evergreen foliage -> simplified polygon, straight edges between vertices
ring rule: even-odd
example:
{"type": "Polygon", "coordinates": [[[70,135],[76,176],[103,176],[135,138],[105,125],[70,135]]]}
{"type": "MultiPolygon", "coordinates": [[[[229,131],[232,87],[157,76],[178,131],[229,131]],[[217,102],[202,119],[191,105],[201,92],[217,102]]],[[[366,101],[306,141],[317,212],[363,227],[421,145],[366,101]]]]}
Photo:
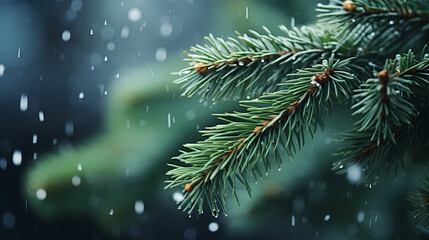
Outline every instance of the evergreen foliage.
{"type": "MultiPolygon", "coordinates": [[[[203,100],[213,101],[226,98],[242,99],[246,96],[257,97],[253,100],[241,100],[240,105],[248,111],[221,114],[217,116],[225,123],[200,131],[205,139],[199,142],[185,145],[186,150],[173,159],[178,161],[167,174],[171,177],[166,187],[184,187],[185,197],[179,206],[190,215],[195,209],[202,215],[206,201],[209,211],[215,216],[224,211],[228,185],[234,195],[238,186],[243,185],[251,196],[250,179],[256,181],[270,169],[280,167],[285,151],[290,157],[303,146],[306,134],[315,135],[318,128],[323,129],[323,117],[331,113],[334,108],[351,108],[358,119],[350,132],[345,133],[333,170],[338,173],[345,173],[352,166],[359,165],[364,171],[363,183],[376,183],[377,179],[402,166],[416,156],[425,162],[424,154],[416,154],[416,149],[426,149],[429,144],[428,131],[429,55],[424,47],[429,35],[429,0],[346,0],[327,5],[319,5],[319,21],[316,25],[290,29],[280,26],[283,36],[275,36],[266,27],[263,35],[254,31],[225,40],[211,36],[206,38],[208,45],[191,47],[192,54],[187,54],[191,66],[179,72],[181,76],[175,82],[183,86],[185,96],[200,95],[203,100]],[[413,48],[417,55],[408,48],[413,48]]],[[[418,225],[426,224],[428,228],[429,170],[424,170],[420,192],[413,193],[410,198],[415,210],[410,213],[410,219],[418,225]]]]}

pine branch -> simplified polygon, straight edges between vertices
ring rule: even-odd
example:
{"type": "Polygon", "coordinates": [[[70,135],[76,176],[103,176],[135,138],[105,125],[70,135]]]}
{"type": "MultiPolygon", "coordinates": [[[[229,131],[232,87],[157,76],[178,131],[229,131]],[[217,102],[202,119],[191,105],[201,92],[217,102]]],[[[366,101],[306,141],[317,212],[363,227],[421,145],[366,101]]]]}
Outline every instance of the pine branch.
{"type": "Polygon", "coordinates": [[[384,175],[393,170],[397,173],[398,167],[402,167],[404,170],[404,160],[410,155],[411,151],[416,145],[416,137],[419,133],[420,123],[417,118],[415,125],[413,125],[397,129],[393,131],[394,143],[392,140],[388,139],[381,141],[377,144],[377,141],[370,141],[372,133],[363,132],[363,133],[352,132],[344,135],[342,141],[348,144],[340,149],[341,152],[337,154],[341,157],[341,160],[337,161],[332,169],[334,171],[339,174],[346,173],[350,167],[356,164],[362,166],[363,172],[363,177],[361,180],[362,183],[371,183],[377,180],[382,175],[384,175]]]}
{"type": "Polygon", "coordinates": [[[177,73],[182,76],[174,82],[185,88],[183,95],[190,97],[196,94],[200,94],[202,100],[207,99],[215,100],[232,97],[259,96],[265,92],[271,92],[279,89],[278,83],[284,82],[288,75],[293,69],[311,66],[319,59],[329,57],[330,51],[334,49],[336,40],[332,38],[334,32],[325,28],[303,27],[290,30],[284,26],[280,26],[280,30],[284,33],[284,36],[275,36],[265,27],[265,34],[260,34],[254,31],[250,31],[252,36],[237,33],[238,37],[225,40],[211,36],[205,38],[209,45],[191,47],[192,54],[186,53],[188,57],[185,61],[191,61],[191,66],[177,73]]]}
{"type": "Polygon", "coordinates": [[[333,170],[342,173],[346,172],[351,165],[358,163],[366,170],[366,177],[376,176],[388,171],[392,167],[397,167],[409,155],[410,151],[417,142],[415,137],[419,135],[421,119],[425,114],[428,102],[426,96],[429,85],[429,59],[426,54],[421,60],[417,60],[415,55],[410,51],[408,53],[393,60],[387,60],[384,69],[377,74],[377,78],[368,79],[356,92],[355,98],[358,102],[351,108],[357,109],[353,115],[362,115],[361,119],[356,122],[354,131],[345,135],[343,141],[348,145],[340,149],[342,159],[334,165],[333,170]]]}
{"type": "Polygon", "coordinates": [[[281,162],[280,151],[284,149],[291,157],[304,143],[304,135],[308,131],[312,136],[318,126],[323,128],[322,116],[328,114],[334,105],[351,96],[351,90],[357,81],[350,69],[353,65],[350,60],[335,60],[333,55],[322,63],[293,74],[294,79],[286,81],[287,89],[264,95],[258,99],[251,101],[241,101],[242,106],[247,107],[248,112],[223,114],[218,117],[228,123],[209,128],[202,132],[206,140],[193,144],[184,145],[191,151],[182,151],[180,156],[174,158],[186,166],[170,165],[174,168],[167,173],[173,179],[168,181],[168,187],[184,186],[186,192],[184,200],[180,204],[181,208],[191,214],[196,207],[202,215],[204,198],[206,198],[213,215],[217,216],[221,208],[225,213],[226,189],[226,184],[229,184],[235,197],[236,180],[245,186],[250,196],[251,192],[248,180],[248,172],[255,181],[272,167],[271,158],[280,168],[281,162]]]}
{"type": "Polygon", "coordinates": [[[360,88],[355,91],[356,95],[353,97],[360,100],[352,108],[357,110],[352,115],[362,114],[363,116],[355,125],[357,126],[356,131],[359,132],[372,131],[373,133],[370,140],[379,142],[388,138],[395,142],[392,130],[400,127],[404,125],[410,125],[412,119],[416,117],[417,110],[413,105],[409,96],[415,95],[410,89],[413,84],[421,82],[426,86],[429,79],[422,79],[423,81],[416,79],[421,75],[426,75],[429,64],[429,60],[424,60],[416,64],[415,56],[411,51],[406,55],[394,60],[387,61],[383,70],[378,73],[376,78],[368,79],[360,88]]]}
{"type": "Polygon", "coordinates": [[[238,98],[259,96],[266,92],[271,92],[279,89],[277,84],[286,80],[288,74],[296,68],[304,68],[310,66],[319,60],[326,58],[333,52],[340,58],[363,56],[368,59],[377,54],[387,56],[397,49],[401,49],[422,38],[429,27],[428,20],[428,14],[429,4],[412,1],[401,4],[393,4],[380,0],[373,1],[367,0],[353,2],[349,0],[344,2],[337,1],[337,5],[319,5],[321,23],[315,27],[303,27],[290,30],[283,26],[279,27],[285,36],[274,36],[268,29],[264,28],[265,33],[261,34],[255,31],[250,31],[250,35],[237,33],[237,38],[229,38],[225,40],[211,35],[205,38],[208,44],[203,46],[199,45],[191,48],[192,53],[186,53],[191,66],[177,73],[182,77],[174,81],[185,89],[183,95],[190,97],[196,94],[201,95],[201,100],[209,99],[213,101],[231,97],[238,98]]]}
{"type": "MultiPolygon", "coordinates": [[[[365,181],[400,167],[427,140],[429,109],[429,55],[424,51],[419,59],[411,52],[386,61],[383,69],[381,60],[411,47],[420,46],[428,38],[429,22],[429,0],[348,0],[344,1],[334,0],[335,4],[319,5],[321,21],[316,26],[290,30],[280,27],[286,36],[274,36],[266,27],[264,35],[250,30],[251,36],[247,34],[225,40],[211,36],[206,38],[208,45],[193,47],[187,59],[192,65],[178,73],[184,75],[175,81],[185,89],[184,95],[190,97],[198,93],[204,99],[216,100],[231,97],[262,96],[254,101],[240,101],[241,106],[248,108],[246,112],[237,112],[218,115],[225,123],[201,131],[206,140],[184,146],[188,149],[173,159],[180,161],[167,174],[171,177],[166,187],[184,187],[185,196],[179,207],[191,215],[196,208],[201,215],[206,201],[212,215],[217,216],[221,210],[225,212],[226,193],[228,184],[238,202],[236,192],[237,182],[244,186],[251,196],[249,177],[255,181],[275,165],[281,166],[281,155],[287,153],[290,157],[303,146],[306,132],[313,136],[318,127],[323,128],[322,116],[329,114],[333,107],[354,94],[354,115],[360,116],[353,129],[343,140],[346,146],[340,149],[341,160],[334,164],[333,170],[342,174],[355,164],[362,166],[365,181]],[[306,68],[329,56],[329,60],[310,68],[306,68]],[[290,74],[296,67],[306,69],[290,74]],[[370,76],[370,71],[381,70],[370,76]],[[364,82],[358,81],[370,77],[364,82]]],[[[418,224],[426,222],[429,215],[426,199],[428,187],[413,200],[418,205],[412,214],[418,224]]]]}
{"type": "Polygon", "coordinates": [[[422,39],[427,36],[427,31],[429,28],[429,1],[425,0],[408,0],[410,1],[396,0],[389,1],[383,0],[348,0],[344,1],[334,0],[335,4],[325,5],[319,4],[317,10],[322,13],[318,15],[322,24],[344,26],[338,33],[339,40],[338,44],[338,48],[355,36],[359,36],[354,41],[358,43],[366,38],[371,37],[373,46],[378,46],[385,51],[395,51],[412,47],[418,39],[422,39]]]}

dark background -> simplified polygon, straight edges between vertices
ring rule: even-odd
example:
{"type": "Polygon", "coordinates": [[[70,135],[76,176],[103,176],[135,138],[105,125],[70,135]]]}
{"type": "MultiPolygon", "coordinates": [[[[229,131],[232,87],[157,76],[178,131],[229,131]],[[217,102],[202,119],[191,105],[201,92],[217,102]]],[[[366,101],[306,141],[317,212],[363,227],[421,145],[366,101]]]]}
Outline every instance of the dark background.
{"type": "MultiPolygon", "coordinates": [[[[248,0],[233,1],[223,0],[138,0],[110,1],[52,0],[41,1],[19,0],[1,0],[0,5],[0,63],[5,69],[0,79],[0,239],[187,239],[253,239],[270,238],[293,239],[388,239],[411,227],[394,228],[405,223],[394,220],[406,218],[405,211],[391,212],[392,207],[402,208],[407,192],[399,191],[371,198],[365,186],[358,187],[346,181],[345,176],[335,176],[329,173],[332,149],[331,138],[336,130],[349,127],[347,119],[340,124],[334,124],[296,159],[299,174],[291,174],[294,181],[284,177],[289,171],[271,174],[267,181],[255,187],[257,196],[251,201],[243,194],[244,203],[239,209],[234,201],[228,206],[232,210],[229,217],[214,218],[208,215],[189,217],[177,209],[171,197],[174,191],[161,193],[146,201],[144,214],[126,218],[116,228],[80,213],[48,217],[43,214],[45,209],[36,205],[26,194],[30,191],[25,182],[26,174],[51,151],[61,156],[62,152],[92,139],[108,129],[108,99],[115,83],[130,75],[139,80],[139,69],[150,69],[153,77],[165,79],[167,91],[175,77],[168,74],[186,66],[181,60],[184,56],[182,51],[197,43],[202,43],[204,36],[210,33],[223,37],[233,36],[235,30],[242,32],[252,29],[261,30],[264,25],[276,32],[276,27],[281,24],[288,26],[315,22],[316,0],[289,1],[273,0],[266,1],[248,0]],[[22,153],[22,165],[13,165],[12,157],[17,151],[22,153]],[[299,159],[317,158],[327,160],[299,165],[299,159]],[[219,225],[219,231],[211,232],[207,226],[214,221],[219,225]],[[141,16],[135,19],[129,16],[131,9],[139,9],[141,16]],[[28,107],[23,110],[19,107],[23,97],[28,96],[28,107]],[[291,217],[296,218],[297,226],[291,226],[291,217]],[[66,30],[71,33],[70,39],[63,38],[66,30]],[[40,111],[45,116],[43,123],[39,118],[40,111]],[[37,143],[33,144],[33,134],[37,134],[37,143]],[[328,214],[332,219],[326,220],[328,214]]],[[[166,162],[176,154],[182,143],[198,138],[196,131],[186,131],[172,148],[156,150],[163,153],[163,161],[154,161],[151,165],[158,165],[154,188],[162,192],[166,162]]],[[[178,100],[170,95],[162,101],[153,96],[151,101],[166,109],[176,106],[178,100]]],[[[207,107],[198,120],[198,128],[215,123],[209,114],[214,109],[207,107]]],[[[115,192],[117,196],[132,194],[134,187],[115,192]]],[[[182,104],[204,105],[196,101],[188,102],[182,99],[182,104]]],[[[397,188],[402,190],[406,186],[398,179],[397,188]]],[[[220,109],[230,109],[229,104],[220,109]]],[[[148,78],[141,75],[141,82],[148,78]]]]}

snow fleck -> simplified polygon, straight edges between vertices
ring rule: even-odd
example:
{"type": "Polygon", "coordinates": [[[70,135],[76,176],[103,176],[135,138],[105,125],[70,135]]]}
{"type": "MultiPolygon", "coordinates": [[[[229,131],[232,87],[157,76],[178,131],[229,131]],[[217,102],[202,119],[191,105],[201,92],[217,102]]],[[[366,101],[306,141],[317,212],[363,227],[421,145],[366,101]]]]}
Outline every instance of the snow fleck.
{"type": "Polygon", "coordinates": [[[33,134],[33,138],[32,142],[33,144],[37,144],[38,136],[37,134],[33,134]]]}
{"type": "Polygon", "coordinates": [[[76,19],[77,15],[77,12],[71,9],[68,9],[66,12],[64,17],[66,21],[70,22],[76,19]]]}
{"type": "Polygon", "coordinates": [[[99,65],[101,63],[102,59],[101,55],[98,53],[93,53],[90,58],[90,62],[94,65],[99,65]]]}
{"type": "Polygon", "coordinates": [[[109,215],[113,216],[112,215],[114,214],[114,210],[112,208],[109,213],[109,215]]]}
{"type": "Polygon", "coordinates": [[[39,120],[40,122],[44,122],[44,120],[45,120],[43,111],[39,111],[39,120]]]}
{"type": "Polygon", "coordinates": [[[5,158],[1,158],[0,161],[0,168],[3,170],[5,170],[7,166],[7,160],[5,158]]]}
{"type": "Polygon", "coordinates": [[[77,170],[80,171],[82,171],[82,165],[80,162],[77,166],[77,170]]]}
{"type": "Polygon", "coordinates": [[[90,31],[90,35],[94,35],[94,32],[92,28],[90,31]]]}
{"type": "Polygon", "coordinates": [[[325,58],[322,62],[323,65],[326,66],[328,65],[328,62],[325,58]]]}
{"type": "Polygon", "coordinates": [[[21,48],[18,48],[18,56],[17,54],[18,60],[21,56],[21,48]]]}
{"type": "Polygon", "coordinates": [[[74,177],[73,175],[71,182],[72,180],[72,185],[76,187],[80,185],[81,183],[81,178],[79,176],[75,175],[74,177]]]}
{"type": "Polygon", "coordinates": [[[184,198],[183,194],[179,192],[174,192],[173,195],[173,200],[178,203],[179,202],[181,202],[184,198]]]}
{"type": "Polygon", "coordinates": [[[125,39],[128,38],[129,34],[129,28],[127,26],[123,26],[121,30],[121,38],[125,39]]]}
{"type": "Polygon", "coordinates": [[[107,50],[112,51],[115,49],[115,44],[113,42],[109,42],[108,44],[107,42],[107,50]]]}
{"type": "Polygon", "coordinates": [[[26,94],[22,94],[20,100],[20,110],[23,112],[27,111],[28,107],[28,95],[26,94]]]}
{"type": "Polygon", "coordinates": [[[2,64],[0,64],[0,76],[1,78],[4,74],[5,70],[5,66],[2,64]]]}
{"type": "Polygon", "coordinates": [[[190,121],[195,119],[196,117],[196,112],[192,110],[188,110],[185,114],[185,116],[186,120],[190,121]]]}
{"type": "Polygon", "coordinates": [[[162,62],[166,60],[167,56],[167,52],[166,49],[161,47],[162,48],[158,48],[156,51],[155,57],[158,62],[162,62]]]}
{"type": "Polygon", "coordinates": [[[73,0],[71,3],[71,10],[75,11],[76,12],[81,10],[83,6],[83,2],[80,0],[73,0]]]}
{"type": "Polygon", "coordinates": [[[291,224],[293,228],[295,225],[295,217],[293,214],[291,218],[291,224]]]}
{"type": "Polygon", "coordinates": [[[316,85],[317,87],[321,86],[317,81],[313,80],[311,82],[312,85],[316,85]]]}
{"type": "Polygon", "coordinates": [[[81,92],[79,94],[79,99],[83,99],[84,98],[84,94],[85,93],[81,92]]]}
{"type": "Polygon", "coordinates": [[[74,130],[74,125],[73,121],[69,120],[67,120],[65,124],[65,133],[67,137],[69,137],[73,136],[74,130]]]}
{"type": "Polygon", "coordinates": [[[357,219],[358,223],[362,223],[363,222],[365,217],[365,213],[363,211],[359,211],[357,217],[357,219]]]}
{"type": "Polygon", "coordinates": [[[325,221],[329,221],[331,216],[328,214],[324,217],[324,218],[325,221]]]}
{"type": "Polygon", "coordinates": [[[160,30],[161,36],[166,37],[167,37],[171,36],[173,29],[173,28],[170,22],[166,21],[164,21],[161,25],[160,30]]]}
{"type": "Polygon", "coordinates": [[[138,214],[142,214],[144,211],[144,204],[142,200],[137,200],[135,203],[134,208],[136,213],[138,214]]]}
{"type": "Polygon", "coordinates": [[[12,161],[15,166],[20,166],[22,162],[22,152],[19,150],[15,150],[12,156],[12,161]]]}
{"type": "Polygon", "coordinates": [[[65,30],[62,34],[62,39],[64,42],[68,42],[70,40],[71,36],[71,32],[69,30],[65,30]]]}
{"type": "Polygon", "coordinates": [[[211,222],[208,226],[209,231],[214,232],[218,231],[219,227],[218,223],[214,222],[211,222]]]}
{"type": "Polygon", "coordinates": [[[141,16],[141,10],[138,8],[135,7],[131,8],[128,12],[128,19],[132,22],[138,22],[136,21],[140,20],[141,16]]]}
{"type": "Polygon", "coordinates": [[[36,191],[36,195],[37,199],[41,200],[45,200],[47,196],[47,193],[45,189],[41,188],[40,188],[36,191]]]}
{"type": "Polygon", "coordinates": [[[361,180],[362,176],[362,169],[358,164],[354,164],[348,169],[347,174],[347,178],[350,183],[357,183],[361,180]]]}

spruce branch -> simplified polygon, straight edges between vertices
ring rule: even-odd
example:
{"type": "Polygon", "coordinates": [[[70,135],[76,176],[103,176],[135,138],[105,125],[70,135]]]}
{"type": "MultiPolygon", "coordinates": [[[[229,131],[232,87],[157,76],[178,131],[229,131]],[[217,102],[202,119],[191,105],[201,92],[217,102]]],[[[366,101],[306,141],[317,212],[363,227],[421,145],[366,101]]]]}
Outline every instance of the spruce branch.
{"type": "Polygon", "coordinates": [[[213,215],[217,216],[221,209],[225,213],[226,185],[229,184],[235,197],[236,179],[247,189],[250,196],[251,192],[248,180],[248,172],[255,181],[271,168],[272,164],[268,159],[273,159],[274,163],[280,167],[281,163],[280,150],[286,151],[290,157],[304,144],[304,136],[307,131],[312,135],[318,127],[323,128],[322,116],[329,114],[334,105],[340,103],[351,96],[351,91],[357,80],[351,72],[352,63],[351,59],[336,60],[333,55],[321,64],[305,69],[291,75],[294,77],[286,82],[287,89],[264,95],[258,99],[250,101],[241,101],[242,106],[247,107],[247,112],[241,113],[237,112],[218,115],[226,123],[201,131],[206,139],[197,143],[184,145],[190,151],[182,151],[180,155],[174,158],[185,165],[169,165],[175,168],[166,173],[173,179],[168,181],[168,187],[184,187],[186,192],[184,200],[180,203],[180,207],[190,215],[198,206],[198,212],[202,215],[205,198],[213,215]]]}
{"type": "MultiPolygon", "coordinates": [[[[254,31],[225,40],[211,35],[205,39],[208,44],[191,48],[192,54],[187,54],[191,66],[177,73],[182,76],[174,82],[185,88],[183,95],[190,97],[197,94],[203,99],[215,100],[233,97],[241,98],[245,96],[260,97],[250,101],[240,101],[241,106],[247,108],[246,112],[225,113],[217,116],[225,123],[200,131],[206,140],[185,145],[186,150],[174,158],[179,163],[168,165],[174,168],[167,173],[170,177],[166,188],[183,187],[186,196],[179,206],[190,215],[196,210],[202,215],[206,202],[212,214],[217,217],[221,210],[225,213],[226,194],[228,185],[237,201],[236,187],[243,185],[251,196],[250,179],[256,181],[275,165],[280,168],[284,152],[291,157],[304,145],[305,134],[313,135],[319,127],[323,129],[322,117],[330,113],[333,107],[352,97],[354,115],[360,117],[353,130],[345,135],[339,155],[341,159],[334,164],[333,170],[338,173],[345,173],[354,165],[361,165],[364,177],[360,182],[368,182],[393,169],[404,168],[405,161],[411,158],[421,146],[428,146],[429,88],[429,56],[424,48],[420,57],[415,56],[412,51],[384,62],[384,67],[382,60],[410,48],[423,45],[428,36],[429,24],[429,0],[348,0],[344,1],[334,0],[332,4],[318,6],[320,22],[316,26],[288,29],[281,25],[284,36],[274,36],[266,27],[263,35],[254,31]],[[305,69],[292,74],[295,68],[305,69]]],[[[416,224],[426,224],[429,213],[428,182],[422,182],[423,190],[411,196],[416,210],[410,214],[416,224]]]]}
{"type": "Polygon", "coordinates": [[[372,133],[365,132],[361,133],[353,132],[345,134],[342,140],[346,145],[340,149],[340,153],[336,154],[342,158],[334,164],[332,170],[339,174],[342,174],[347,172],[351,166],[357,164],[363,168],[363,177],[361,180],[362,183],[371,183],[377,180],[381,175],[385,175],[393,169],[396,173],[399,167],[405,168],[404,165],[404,160],[410,155],[411,151],[416,145],[416,135],[419,135],[420,123],[417,118],[415,125],[405,126],[393,131],[393,136],[395,140],[387,139],[379,142],[375,141],[370,141],[372,133]]]}
{"type": "Polygon", "coordinates": [[[351,133],[345,134],[343,141],[347,145],[340,149],[342,159],[334,165],[333,170],[344,174],[352,164],[360,164],[366,171],[366,178],[379,175],[393,167],[397,167],[409,154],[416,142],[415,136],[420,134],[418,130],[421,123],[420,119],[425,115],[427,104],[426,94],[429,86],[429,58],[422,52],[422,59],[418,60],[411,50],[407,54],[399,55],[395,59],[387,60],[383,70],[377,73],[375,78],[368,79],[359,89],[355,90],[356,95],[354,97],[357,102],[352,108],[356,109],[353,115],[363,115],[356,123],[355,128],[351,133]]]}
{"type": "Polygon", "coordinates": [[[191,66],[177,73],[182,76],[174,82],[181,85],[185,90],[183,95],[190,97],[196,94],[201,95],[201,100],[208,99],[214,100],[231,97],[258,96],[265,92],[271,92],[279,89],[278,83],[284,82],[288,75],[296,68],[302,68],[310,66],[320,59],[329,57],[335,47],[334,31],[321,27],[305,27],[288,29],[284,26],[279,27],[285,36],[274,36],[268,29],[264,27],[265,34],[261,34],[255,31],[250,31],[250,35],[237,33],[237,38],[229,38],[225,40],[211,35],[205,38],[208,44],[203,46],[199,45],[191,48],[192,53],[186,53],[188,58],[184,60],[190,62],[191,66]]]}
{"type": "Polygon", "coordinates": [[[384,0],[348,0],[344,1],[334,0],[334,3],[327,5],[319,4],[317,10],[321,12],[318,16],[322,24],[343,26],[338,33],[339,40],[338,44],[338,48],[355,36],[360,36],[354,39],[355,43],[372,36],[372,45],[380,47],[384,51],[399,50],[411,47],[413,43],[417,40],[427,36],[427,31],[429,28],[429,1],[425,0],[418,1],[414,0],[407,1],[399,0],[386,1],[384,0]]]}

